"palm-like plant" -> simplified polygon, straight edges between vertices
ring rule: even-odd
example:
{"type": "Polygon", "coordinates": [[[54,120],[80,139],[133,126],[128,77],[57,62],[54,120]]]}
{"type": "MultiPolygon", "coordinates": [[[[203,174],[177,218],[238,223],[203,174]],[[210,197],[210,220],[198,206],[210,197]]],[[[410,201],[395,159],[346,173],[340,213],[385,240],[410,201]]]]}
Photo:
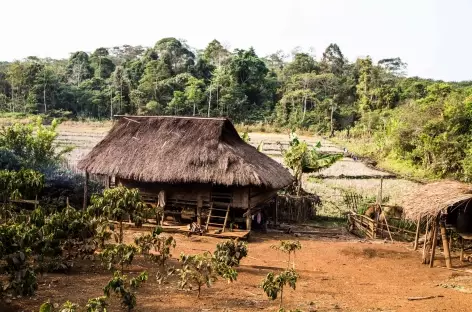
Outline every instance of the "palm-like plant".
{"type": "Polygon", "coordinates": [[[322,169],[327,168],[343,157],[343,154],[323,154],[320,152],[321,144],[319,141],[314,147],[310,148],[305,141],[300,141],[296,135],[292,133],[290,139],[289,148],[282,151],[285,165],[292,169],[296,179],[296,194],[299,195],[302,188],[302,173],[308,173],[317,172],[322,169]]]}

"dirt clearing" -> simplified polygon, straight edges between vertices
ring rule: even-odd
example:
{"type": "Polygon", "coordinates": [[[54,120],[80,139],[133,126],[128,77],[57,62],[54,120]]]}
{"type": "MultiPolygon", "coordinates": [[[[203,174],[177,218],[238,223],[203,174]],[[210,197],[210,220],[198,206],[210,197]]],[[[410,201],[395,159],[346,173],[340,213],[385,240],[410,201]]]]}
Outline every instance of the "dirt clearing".
{"type": "MultiPolygon", "coordinates": [[[[420,263],[420,254],[409,250],[408,246],[400,243],[392,244],[362,242],[356,239],[348,240],[323,240],[301,238],[302,250],[296,254],[296,269],[300,275],[296,290],[286,290],[284,297],[284,307],[307,311],[469,311],[472,304],[472,296],[465,291],[456,291],[463,286],[458,286],[458,282],[472,281],[471,276],[439,268],[430,269],[420,263]],[[425,296],[437,296],[431,299],[414,301],[408,301],[407,297],[422,297],[425,296]]],[[[201,298],[197,299],[195,291],[183,291],[178,289],[174,279],[163,285],[158,285],[155,279],[156,268],[138,257],[126,273],[132,275],[144,269],[149,271],[149,281],[137,292],[137,311],[277,311],[278,303],[268,300],[259,285],[267,273],[271,271],[277,272],[286,266],[286,256],[269,247],[282,239],[293,239],[293,235],[255,234],[249,244],[249,253],[239,268],[239,276],[236,282],[229,284],[221,280],[216,282],[213,287],[204,289],[201,298]]],[[[34,297],[13,300],[12,305],[1,307],[0,311],[37,311],[40,304],[48,299],[61,303],[67,300],[85,305],[87,299],[102,295],[102,288],[111,277],[111,273],[102,269],[98,261],[80,263],[70,275],[50,274],[39,279],[39,290],[34,297]]],[[[190,253],[200,253],[207,250],[212,251],[219,239],[209,237],[174,235],[177,240],[177,247],[173,255],[172,264],[178,265],[176,259],[181,252],[190,253]]],[[[110,311],[119,311],[118,300],[114,297],[110,311]]],[[[137,233],[128,230],[126,234],[129,241],[137,233]]]]}

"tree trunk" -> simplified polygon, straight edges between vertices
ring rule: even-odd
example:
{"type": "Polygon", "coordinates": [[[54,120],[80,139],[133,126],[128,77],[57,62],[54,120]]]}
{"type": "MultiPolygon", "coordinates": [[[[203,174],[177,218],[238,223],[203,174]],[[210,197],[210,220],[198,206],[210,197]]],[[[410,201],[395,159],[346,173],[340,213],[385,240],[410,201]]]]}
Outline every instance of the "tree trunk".
{"type": "Polygon", "coordinates": [[[302,122],[304,121],[306,113],[307,103],[307,97],[305,94],[303,106],[302,122]]]}
{"type": "Polygon", "coordinates": [[[219,87],[217,83],[216,88],[216,103],[218,109],[219,106],[219,87]]]}
{"type": "Polygon", "coordinates": [[[334,105],[332,102],[331,109],[331,116],[330,127],[331,125],[330,137],[334,137],[334,128],[333,121],[334,109],[334,105]]]}
{"type": "Polygon", "coordinates": [[[113,93],[111,90],[110,95],[110,120],[113,120],[113,93]]]}
{"type": "Polygon", "coordinates": [[[210,87],[210,91],[208,105],[208,112],[207,117],[210,117],[211,103],[212,93],[211,84],[210,87]]]}
{"type": "Polygon", "coordinates": [[[44,113],[47,113],[46,95],[46,85],[47,87],[46,78],[46,74],[44,71],[43,91],[43,99],[44,109],[44,113]]]}

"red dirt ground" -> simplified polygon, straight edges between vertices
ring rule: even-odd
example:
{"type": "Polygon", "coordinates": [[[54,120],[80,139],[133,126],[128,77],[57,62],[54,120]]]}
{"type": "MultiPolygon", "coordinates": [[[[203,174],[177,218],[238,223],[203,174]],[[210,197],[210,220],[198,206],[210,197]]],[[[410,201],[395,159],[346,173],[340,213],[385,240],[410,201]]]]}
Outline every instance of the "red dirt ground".
{"type": "MultiPolygon", "coordinates": [[[[430,269],[426,266],[420,264],[420,253],[411,251],[409,245],[397,243],[363,242],[356,239],[349,240],[321,239],[300,239],[302,244],[302,250],[296,254],[296,269],[300,275],[296,291],[287,288],[284,294],[284,307],[292,309],[296,308],[305,311],[472,311],[472,295],[459,291],[450,283],[448,288],[440,287],[456,278],[472,279],[472,275],[439,268],[430,269]],[[407,298],[418,296],[444,296],[418,301],[408,301],[407,298]]],[[[173,281],[159,286],[154,277],[157,270],[140,258],[127,270],[127,274],[132,275],[144,269],[149,271],[149,280],[137,293],[137,311],[277,311],[279,302],[269,301],[259,286],[266,274],[271,271],[278,271],[286,266],[286,256],[269,247],[282,239],[294,239],[292,235],[256,234],[250,240],[248,257],[243,260],[239,270],[238,280],[230,285],[223,281],[218,281],[210,288],[203,288],[201,299],[197,299],[196,292],[179,290],[173,281]]],[[[111,277],[111,273],[103,270],[98,261],[93,263],[81,263],[70,275],[50,274],[39,279],[39,289],[34,297],[16,299],[10,304],[1,303],[0,312],[19,311],[38,311],[41,303],[49,299],[53,302],[62,303],[67,300],[85,305],[87,299],[102,295],[102,288],[111,277]]],[[[215,238],[193,236],[189,238],[176,233],[177,246],[173,258],[177,258],[180,252],[199,253],[206,250],[213,250],[219,240],[215,238]]],[[[118,300],[114,297],[109,312],[120,311],[118,300]]],[[[130,241],[135,233],[127,230],[127,237],[130,241]]],[[[444,266],[439,254],[436,265],[444,266]]],[[[457,259],[454,265],[459,265],[457,259]]]]}

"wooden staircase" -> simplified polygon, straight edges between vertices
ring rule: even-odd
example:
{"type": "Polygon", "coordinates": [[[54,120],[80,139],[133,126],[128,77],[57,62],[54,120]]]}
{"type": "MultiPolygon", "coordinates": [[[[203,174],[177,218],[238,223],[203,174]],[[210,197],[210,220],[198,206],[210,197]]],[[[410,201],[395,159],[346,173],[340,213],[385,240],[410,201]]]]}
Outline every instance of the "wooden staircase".
{"type": "Polygon", "coordinates": [[[225,210],[223,207],[219,208],[215,208],[213,202],[210,206],[206,224],[205,227],[207,232],[208,231],[208,227],[211,226],[221,229],[222,232],[225,232],[226,227],[229,216],[230,206],[230,204],[227,204],[227,208],[225,210]],[[213,212],[215,212],[225,212],[225,216],[215,215],[218,214],[213,212]]]}

